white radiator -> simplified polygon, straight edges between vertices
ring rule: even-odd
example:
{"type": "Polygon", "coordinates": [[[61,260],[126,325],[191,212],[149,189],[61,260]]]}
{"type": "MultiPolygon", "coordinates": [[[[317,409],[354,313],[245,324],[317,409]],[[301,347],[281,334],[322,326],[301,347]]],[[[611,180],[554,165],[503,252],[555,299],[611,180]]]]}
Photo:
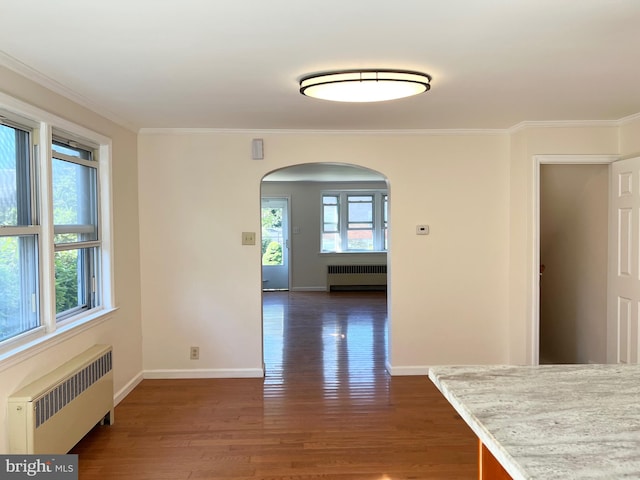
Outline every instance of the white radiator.
{"type": "Polygon", "coordinates": [[[112,425],[114,421],[112,350],[110,345],[96,345],[57,368],[53,371],[14,393],[9,399],[9,413],[8,417],[10,448],[11,454],[65,454],[100,421],[112,425]]]}
{"type": "Polygon", "coordinates": [[[338,290],[382,290],[386,289],[387,281],[387,265],[329,265],[327,268],[327,291],[338,290]]]}

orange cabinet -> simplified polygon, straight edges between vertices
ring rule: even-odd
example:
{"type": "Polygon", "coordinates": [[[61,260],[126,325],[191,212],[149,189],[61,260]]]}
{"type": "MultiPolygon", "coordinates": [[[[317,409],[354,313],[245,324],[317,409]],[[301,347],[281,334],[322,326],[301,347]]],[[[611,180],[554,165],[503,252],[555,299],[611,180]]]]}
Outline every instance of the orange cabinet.
{"type": "Polygon", "coordinates": [[[480,440],[478,440],[479,450],[479,480],[512,480],[512,478],[505,470],[480,440]]]}

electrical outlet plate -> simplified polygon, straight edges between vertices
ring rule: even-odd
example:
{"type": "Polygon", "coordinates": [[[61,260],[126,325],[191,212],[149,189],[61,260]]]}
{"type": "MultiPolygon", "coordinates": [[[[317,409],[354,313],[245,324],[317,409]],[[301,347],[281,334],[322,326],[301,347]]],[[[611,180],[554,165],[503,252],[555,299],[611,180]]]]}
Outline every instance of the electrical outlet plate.
{"type": "Polygon", "coordinates": [[[190,348],[190,359],[193,360],[198,360],[199,358],[199,347],[193,346],[191,347],[190,348]]]}
{"type": "Polygon", "coordinates": [[[255,245],[256,243],[256,236],[255,232],[242,232],[242,245],[255,245]]]}

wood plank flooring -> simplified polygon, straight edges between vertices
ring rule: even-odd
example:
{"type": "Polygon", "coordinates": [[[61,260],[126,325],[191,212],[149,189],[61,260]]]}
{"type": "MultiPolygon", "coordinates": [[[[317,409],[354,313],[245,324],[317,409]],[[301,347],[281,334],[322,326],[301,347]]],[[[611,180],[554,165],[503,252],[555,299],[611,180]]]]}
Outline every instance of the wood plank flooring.
{"type": "Polygon", "coordinates": [[[477,439],[426,377],[391,377],[385,372],[386,330],[386,297],[382,292],[338,293],[308,292],[303,293],[264,292],[264,331],[266,378],[253,379],[145,380],[116,407],[116,423],[112,426],[96,427],[70,452],[79,454],[80,480],[160,479],[273,480],[387,480],[416,479],[477,479],[477,439]]]}

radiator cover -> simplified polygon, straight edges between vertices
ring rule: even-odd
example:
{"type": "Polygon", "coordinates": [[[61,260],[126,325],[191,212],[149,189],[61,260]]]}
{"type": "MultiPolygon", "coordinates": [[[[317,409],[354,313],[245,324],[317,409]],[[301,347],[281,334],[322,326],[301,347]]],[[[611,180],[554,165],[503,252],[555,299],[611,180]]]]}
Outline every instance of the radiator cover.
{"type": "Polygon", "coordinates": [[[327,291],[344,290],[385,290],[387,283],[387,264],[381,265],[331,265],[327,266],[327,291]]]}
{"type": "Polygon", "coordinates": [[[10,454],[65,454],[99,422],[114,423],[112,348],[108,345],[96,345],[57,368],[51,372],[21,389],[9,397],[9,410],[8,414],[10,454]]]}

